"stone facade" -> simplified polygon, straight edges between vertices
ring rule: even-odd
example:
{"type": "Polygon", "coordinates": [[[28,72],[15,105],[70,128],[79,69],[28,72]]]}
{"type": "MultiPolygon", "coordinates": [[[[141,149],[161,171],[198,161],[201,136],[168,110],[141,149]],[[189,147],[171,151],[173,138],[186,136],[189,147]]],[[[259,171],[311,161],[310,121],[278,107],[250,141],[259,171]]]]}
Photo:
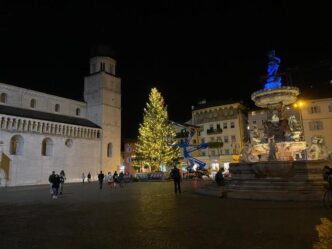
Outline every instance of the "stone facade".
{"type": "Polygon", "coordinates": [[[5,105],[26,109],[62,115],[78,117],[82,118],[86,118],[86,109],[87,103],[69,99],[56,96],[31,90],[10,85],[2,83],[0,83],[0,104],[5,105]]]}
{"type": "Polygon", "coordinates": [[[208,143],[211,145],[206,149],[201,150],[200,155],[198,159],[207,163],[207,167],[215,171],[221,166],[227,167],[226,165],[234,160],[241,151],[247,138],[247,133],[246,126],[247,122],[246,107],[238,102],[219,102],[215,103],[202,103],[193,108],[192,115],[192,124],[200,127],[199,143],[204,142],[208,143]],[[221,143],[221,147],[217,145],[221,143]]]}
{"type": "Polygon", "coordinates": [[[305,101],[303,107],[300,108],[302,116],[302,120],[304,129],[304,136],[307,143],[311,145],[314,137],[320,137],[324,139],[324,142],[327,147],[329,151],[332,151],[332,138],[331,134],[332,126],[332,98],[328,98],[324,99],[314,99],[305,101]]]}
{"type": "Polygon", "coordinates": [[[104,71],[100,71],[89,76],[85,77],[84,94],[84,98],[87,103],[87,118],[101,127],[103,131],[102,135],[101,156],[101,162],[103,171],[107,172],[111,171],[112,172],[119,169],[121,162],[121,79],[116,77],[115,76],[104,71]]]}
{"type": "Polygon", "coordinates": [[[0,186],[12,186],[48,183],[48,177],[53,170],[57,173],[64,169],[66,175],[66,182],[81,181],[81,174],[90,172],[94,180],[100,170],[109,171],[119,170],[120,163],[121,117],[121,80],[115,76],[115,60],[109,57],[97,56],[90,59],[90,75],[85,78],[84,98],[86,102],[82,102],[1,83],[0,85],[0,186]]]}
{"type": "Polygon", "coordinates": [[[133,160],[135,156],[135,153],[136,141],[132,140],[133,141],[124,141],[123,161],[123,163],[124,167],[125,165],[125,172],[130,174],[134,174],[136,172],[134,168],[133,167],[133,160]]]}
{"type": "Polygon", "coordinates": [[[322,168],[327,165],[331,167],[331,161],[319,160],[315,161],[275,161],[252,163],[248,163],[230,164],[230,170],[232,177],[228,179],[225,188],[228,198],[250,199],[271,200],[290,200],[295,201],[302,200],[322,200],[325,189],[323,185],[327,183],[323,180],[322,168]]]}

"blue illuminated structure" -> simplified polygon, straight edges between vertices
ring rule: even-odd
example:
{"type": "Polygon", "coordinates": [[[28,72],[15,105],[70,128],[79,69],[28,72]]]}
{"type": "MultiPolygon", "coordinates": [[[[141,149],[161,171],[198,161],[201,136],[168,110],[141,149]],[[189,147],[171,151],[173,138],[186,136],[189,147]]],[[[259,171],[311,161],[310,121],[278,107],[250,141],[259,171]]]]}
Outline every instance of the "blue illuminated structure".
{"type": "MultiPolygon", "coordinates": [[[[187,167],[188,171],[193,171],[195,165],[198,165],[198,170],[204,170],[206,165],[207,164],[191,156],[191,153],[198,150],[203,149],[208,147],[208,143],[203,143],[196,145],[190,144],[191,139],[192,139],[196,132],[196,128],[193,128],[188,125],[188,127],[190,127],[190,130],[188,135],[184,140],[183,142],[173,145],[182,148],[184,158],[188,160],[188,165],[187,167]]],[[[174,124],[181,127],[185,127],[181,130],[181,133],[185,134],[187,131],[187,127],[183,125],[173,122],[172,123],[174,124]]]]}
{"type": "Polygon", "coordinates": [[[279,67],[280,62],[281,62],[280,58],[276,57],[275,55],[275,51],[273,50],[268,53],[269,60],[267,69],[267,73],[268,73],[266,82],[264,86],[264,89],[269,89],[280,88],[282,85],[280,76],[277,76],[277,72],[279,67]]]}

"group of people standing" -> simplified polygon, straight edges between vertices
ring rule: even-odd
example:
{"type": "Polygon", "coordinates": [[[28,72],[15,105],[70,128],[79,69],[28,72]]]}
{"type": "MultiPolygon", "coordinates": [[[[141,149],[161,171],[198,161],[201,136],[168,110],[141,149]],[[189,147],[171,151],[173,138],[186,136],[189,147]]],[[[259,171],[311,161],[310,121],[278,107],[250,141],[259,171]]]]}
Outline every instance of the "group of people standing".
{"type": "Polygon", "coordinates": [[[56,174],[55,171],[52,171],[52,174],[49,176],[50,190],[51,197],[54,199],[56,199],[58,198],[58,194],[62,195],[63,193],[63,188],[64,184],[66,177],[65,179],[65,174],[64,170],[61,170],[60,174],[56,174]],[[60,188],[60,193],[59,191],[60,188]]]}
{"type": "Polygon", "coordinates": [[[98,173],[99,188],[102,189],[104,180],[105,179],[110,187],[116,188],[119,183],[120,187],[123,187],[124,177],[124,173],[121,171],[119,175],[116,170],[112,176],[111,172],[107,172],[109,173],[105,176],[101,170],[99,174],[98,173]]]}
{"type": "MultiPolygon", "coordinates": [[[[87,182],[90,183],[91,181],[91,175],[90,171],[87,175],[87,182]]],[[[85,182],[86,177],[84,171],[82,174],[82,183],[86,183],[85,182]]]]}

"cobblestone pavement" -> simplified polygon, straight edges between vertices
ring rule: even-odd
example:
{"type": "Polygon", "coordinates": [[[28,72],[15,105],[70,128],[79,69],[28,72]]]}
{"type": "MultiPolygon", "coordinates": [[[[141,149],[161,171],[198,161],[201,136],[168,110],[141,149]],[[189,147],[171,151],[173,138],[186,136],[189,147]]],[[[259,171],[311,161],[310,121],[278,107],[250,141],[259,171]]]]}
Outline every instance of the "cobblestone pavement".
{"type": "Polygon", "coordinates": [[[37,186],[0,189],[0,249],[7,249],[54,249],[69,249],[84,248],[89,249],[128,248],[143,249],[158,248],[197,248],[201,249],[214,248],[284,249],[289,248],[332,248],[331,236],[332,232],[332,210],[324,209],[320,202],[280,202],[219,199],[215,197],[199,195],[193,192],[201,183],[193,181],[183,183],[183,191],[181,195],[174,195],[172,182],[163,182],[131,183],[120,189],[111,189],[105,185],[103,190],[98,190],[97,183],[83,184],[66,184],[64,195],[55,201],[50,198],[48,186],[37,186]]]}

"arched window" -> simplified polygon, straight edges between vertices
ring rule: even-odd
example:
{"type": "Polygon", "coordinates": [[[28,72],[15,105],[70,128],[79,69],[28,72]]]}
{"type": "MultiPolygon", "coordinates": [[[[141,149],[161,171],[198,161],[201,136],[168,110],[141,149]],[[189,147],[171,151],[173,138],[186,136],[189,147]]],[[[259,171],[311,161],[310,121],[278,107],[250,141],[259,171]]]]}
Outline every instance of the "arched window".
{"type": "Polygon", "coordinates": [[[330,113],[331,111],[332,113],[332,103],[330,103],[328,107],[330,113]]]}
{"type": "Polygon", "coordinates": [[[3,103],[7,103],[7,94],[5,93],[1,93],[0,98],[0,102],[3,103]]]}
{"type": "Polygon", "coordinates": [[[76,108],[76,116],[80,116],[81,112],[80,108],[76,108]]]}
{"type": "Polygon", "coordinates": [[[19,135],[16,135],[12,137],[10,143],[10,154],[13,155],[23,155],[23,146],[24,140],[23,142],[23,137],[19,135]]]}
{"type": "Polygon", "coordinates": [[[108,157],[112,157],[112,143],[109,143],[107,149],[107,155],[108,157]]]}
{"type": "Polygon", "coordinates": [[[36,100],[35,99],[31,99],[30,103],[30,107],[33,108],[37,107],[36,106],[36,100]]]}
{"type": "Polygon", "coordinates": [[[57,104],[55,106],[55,112],[60,112],[60,106],[61,105],[57,104]]]}
{"type": "Polygon", "coordinates": [[[45,138],[44,140],[43,138],[42,144],[42,148],[41,152],[42,156],[52,156],[53,152],[53,141],[49,138],[45,138]]]}

